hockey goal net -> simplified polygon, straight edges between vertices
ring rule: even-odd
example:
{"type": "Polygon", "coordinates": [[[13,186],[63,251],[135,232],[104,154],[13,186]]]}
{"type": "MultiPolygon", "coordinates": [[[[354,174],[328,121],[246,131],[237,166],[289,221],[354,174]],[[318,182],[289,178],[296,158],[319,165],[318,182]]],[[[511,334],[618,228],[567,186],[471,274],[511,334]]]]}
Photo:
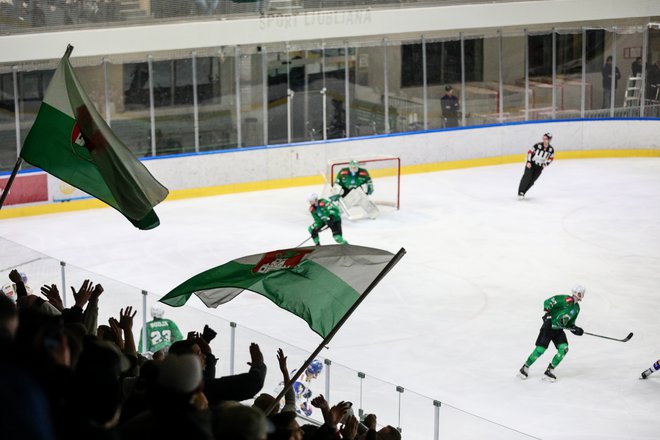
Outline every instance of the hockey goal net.
{"type": "Polygon", "coordinates": [[[400,208],[400,185],[401,165],[399,157],[391,156],[372,156],[370,157],[358,157],[329,160],[326,167],[325,174],[326,183],[323,194],[325,198],[333,193],[333,187],[335,179],[340,170],[349,167],[350,160],[358,160],[360,168],[364,168],[368,171],[373,182],[374,193],[368,197],[377,205],[391,207],[397,210],[400,208]]]}

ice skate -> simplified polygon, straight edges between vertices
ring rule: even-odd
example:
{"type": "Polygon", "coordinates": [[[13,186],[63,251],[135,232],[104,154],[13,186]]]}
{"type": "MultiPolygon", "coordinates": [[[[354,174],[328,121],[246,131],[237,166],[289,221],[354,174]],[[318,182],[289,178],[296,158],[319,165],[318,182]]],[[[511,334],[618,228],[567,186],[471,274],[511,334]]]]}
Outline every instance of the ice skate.
{"type": "Polygon", "coordinates": [[[650,368],[641,373],[641,379],[647,379],[652,373],[654,371],[650,368]]]}
{"type": "Polygon", "coordinates": [[[526,380],[528,378],[529,372],[529,368],[527,365],[523,365],[520,369],[519,372],[518,377],[522,379],[522,380],[526,380]]]}
{"type": "Polygon", "coordinates": [[[550,382],[554,382],[558,379],[557,378],[554,374],[554,367],[552,367],[552,364],[549,364],[544,374],[543,380],[550,382]]]}
{"type": "Polygon", "coordinates": [[[524,193],[519,193],[518,196],[518,200],[520,201],[524,200],[525,196],[524,193]]]}

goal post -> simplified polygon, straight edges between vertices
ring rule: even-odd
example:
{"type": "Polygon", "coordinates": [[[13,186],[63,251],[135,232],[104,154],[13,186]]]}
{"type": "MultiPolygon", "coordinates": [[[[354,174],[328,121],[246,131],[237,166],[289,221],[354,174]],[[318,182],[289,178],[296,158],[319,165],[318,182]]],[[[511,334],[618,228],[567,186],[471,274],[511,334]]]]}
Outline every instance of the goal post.
{"type": "Polygon", "coordinates": [[[323,193],[326,197],[333,193],[334,182],[341,169],[349,167],[350,160],[357,160],[360,168],[364,168],[368,171],[373,182],[374,191],[370,198],[376,205],[392,207],[397,210],[400,209],[400,188],[401,162],[399,157],[393,156],[369,156],[367,157],[357,157],[333,159],[328,161],[325,172],[325,177],[326,183],[323,193]]]}

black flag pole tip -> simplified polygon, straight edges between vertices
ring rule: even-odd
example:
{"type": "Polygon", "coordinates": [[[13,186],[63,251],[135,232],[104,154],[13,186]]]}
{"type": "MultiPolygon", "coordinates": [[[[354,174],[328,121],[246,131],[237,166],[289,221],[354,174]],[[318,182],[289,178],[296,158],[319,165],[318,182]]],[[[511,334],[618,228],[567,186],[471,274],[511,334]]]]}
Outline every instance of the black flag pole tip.
{"type": "Polygon", "coordinates": [[[71,44],[68,44],[65,54],[65,57],[69,57],[74,48],[71,44]]]}

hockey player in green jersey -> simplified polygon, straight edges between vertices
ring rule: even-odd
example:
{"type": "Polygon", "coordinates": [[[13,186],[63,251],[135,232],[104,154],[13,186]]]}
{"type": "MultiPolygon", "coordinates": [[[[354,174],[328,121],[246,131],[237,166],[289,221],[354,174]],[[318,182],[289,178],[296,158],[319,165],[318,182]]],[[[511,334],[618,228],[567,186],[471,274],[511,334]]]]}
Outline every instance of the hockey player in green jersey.
{"type": "Polygon", "coordinates": [[[547,379],[556,380],[554,370],[568,352],[568,342],[564,330],[567,329],[579,337],[584,333],[581,328],[576,326],[575,323],[580,311],[579,302],[583,299],[586,289],[582,285],[577,285],[572,290],[572,295],[559,295],[551,297],[544,302],[544,310],[543,323],[536,341],[536,347],[519,371],[521,378],[526,379],[529,373],[529,367],[546,351],[551,340],[557,349],[557,353],[554,357],[544,373],[547,379]]]}
{"type": "Polygon", "coordinates": [[[641,373],[641,379],[646,379],[655,371],[660,370],[660,359],[659,359],[653,364],[654,365],[641,373]]]}
{"type": "Polygon", "coordinates": [[[153,354],[158,351],[168,347],[174,342],[182,340],[183,337],[178,327],[173,321],[163,318],[165,311],[160,305],[154,305],[151,309],[151,313],[153,320],[146,323],[146,332],[147,338],[146,345],[143,345],[142,332],[140,334],[140,339],[138,351],[142,353],[148,352],[153,354]]]}
{"type": "Polygon", "coordinates": [[[340,244],[348,244],[344,239],[342,235],[341,218],[339,210],[334,204],[325,199],[319,199],[318,195],[314,193],[307,198],[310,205],[309,210],[314,220],[313,224],[309,226],[308,230],[311,235],[315,245],[320,245],[319,232],[325,226],[331,229],[335,241],[340,244]]]}
{"type": "Polygon", "coordinates": [[[355,160],[351,160],[349,163],[349,167],[341,169],[337,175],[334,183],[339,186],[340,190],[339,195],[343,198],[347,196],[353,189],[360,187],[365,191],[367,195],[371,195],[374,190],[372,180],[367,170],[359,167],[359,163],[355,160]]]}

